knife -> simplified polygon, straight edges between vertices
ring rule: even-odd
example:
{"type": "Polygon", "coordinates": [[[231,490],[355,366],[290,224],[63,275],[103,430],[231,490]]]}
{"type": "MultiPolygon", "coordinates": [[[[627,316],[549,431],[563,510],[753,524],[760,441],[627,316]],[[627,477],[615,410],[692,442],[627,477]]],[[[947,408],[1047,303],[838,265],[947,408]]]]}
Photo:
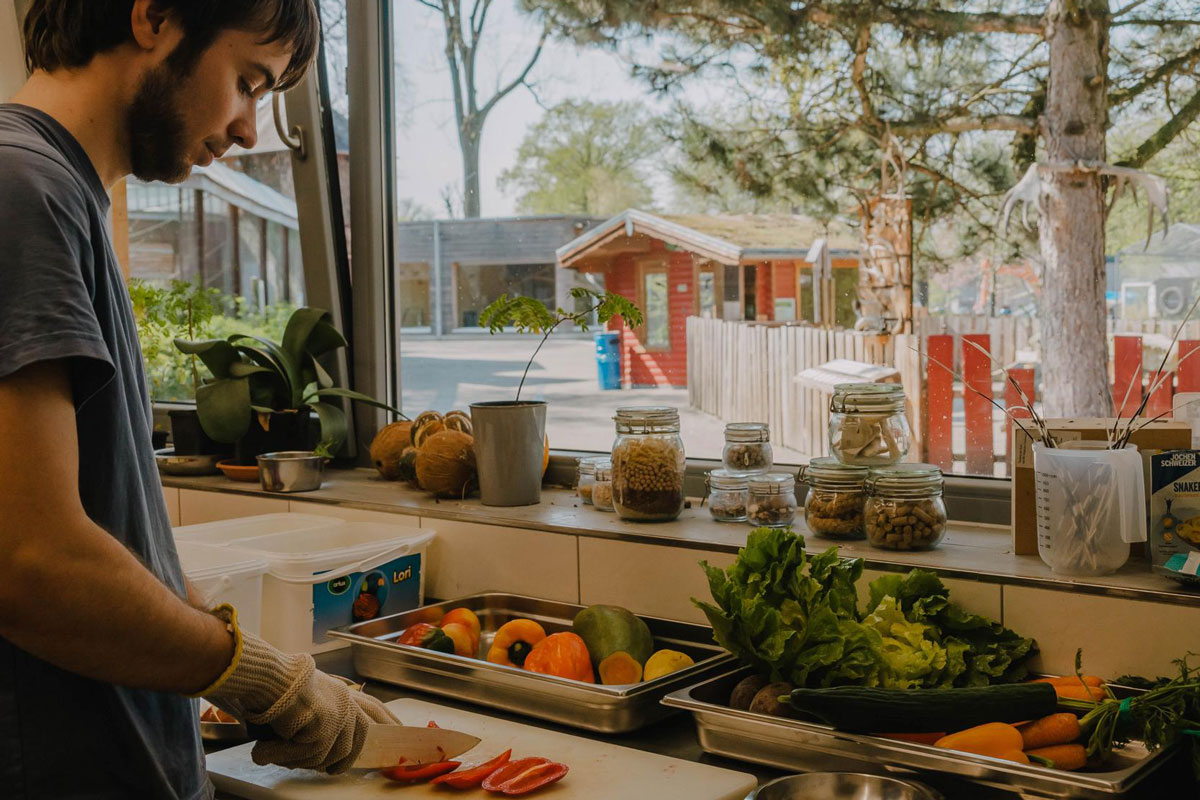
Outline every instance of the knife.
{"type": "MultiPolygon", "coordinates": [[[[363,747],[351,768],[356,769],[376,769],[401,765],[412,766],[449,760],[474,748],[481,741],[478,737],[458,731],[442,728],[430,728],[393,724],[371,723],[368,728],[363,747]]],[[[249,738],[259,741],[268,741],[278,739],[278,735],[268,725],[246,725],[249,738]]]]}

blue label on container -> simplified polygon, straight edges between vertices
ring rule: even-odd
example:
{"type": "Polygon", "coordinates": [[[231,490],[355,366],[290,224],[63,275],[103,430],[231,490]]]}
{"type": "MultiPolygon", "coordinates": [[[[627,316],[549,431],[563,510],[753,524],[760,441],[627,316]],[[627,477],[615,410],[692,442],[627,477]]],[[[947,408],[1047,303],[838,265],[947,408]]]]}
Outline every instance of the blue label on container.
{"type": "Polygon", "coordinates": [[[420,603],[421,555],[415,554],[395,559],[366,572],[358,572],[313,584],[313,642],[320,645],[331,640],[325,634],[330,629],[414,609],[420,603]]]}

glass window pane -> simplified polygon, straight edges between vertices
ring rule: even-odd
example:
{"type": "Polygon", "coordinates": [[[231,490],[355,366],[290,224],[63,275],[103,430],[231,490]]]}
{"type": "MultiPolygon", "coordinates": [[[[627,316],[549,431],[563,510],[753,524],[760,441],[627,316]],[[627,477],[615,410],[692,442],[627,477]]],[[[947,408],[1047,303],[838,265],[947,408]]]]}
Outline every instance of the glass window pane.
{"type": "Polygon", "coordinates": [[[645,275],[645,310],[646,346],[653,348],[667,348],[670,344],[667,275],[662,273],[653,273],[645,275]]]}

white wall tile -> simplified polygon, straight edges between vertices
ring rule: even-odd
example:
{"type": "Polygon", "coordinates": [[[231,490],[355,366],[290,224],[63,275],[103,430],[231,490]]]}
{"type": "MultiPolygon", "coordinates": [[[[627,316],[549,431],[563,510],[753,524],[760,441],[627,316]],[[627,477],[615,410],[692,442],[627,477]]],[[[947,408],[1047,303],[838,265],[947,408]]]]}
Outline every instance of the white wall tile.
{"type": "Polygon", "coordinates": [[[285,513],[289,511],[289,501],[285,499],[183,489],[179,491],[179,525],[188,525],[274,513],[285,513]]]}
{"type": "Polygon", "coordinates": [[[1200,608],[1189,607],[1062,591],[1009,586],[1004,589],[1005,624],[1019,633],[1037,639],[1041,651],[1039,668],[1053,675],[1073,672],[1076,648],[1082,648],[1084,671],[1109,678],[1130,674],[1152,677],[1178,674],[1170,662],[1191,652],[1200,652],[1200,608]]]}
{"type": "Polygon", "coordinates": [[[424,518],[422,527],[433,530],[437,533],[428,550],[430,569],[426,582],[426,596],[448,600],[485,591],[507,592],[577,604],[579,595],[578,554],[576,537],[539,531],[424,518]]]}
{"type": "Polygon", "coordinates": [[[705,574],[698,562],[704,560],[723,569],[734,561],[732,554],[593,538],[581,537],[579,542],[580,562],[580,602],[586,605],[603,603],[623,606],[636,613],[690,622],[707,623],[705,615],[690,602],[692,597],[706,601],[711,599],[705,574]]]}
{"type": "Polygon", "coordinates": [[[171,526],[176,527],[180,525],[180,490],[172,487],[162,487],[163,496],[171,526]]]}
{"type": "Polygon", "coordinates": [[[420,518],[414,514],[395,513],[351,508],[343,506],[297,500],[289,500],[290,511],[294,512],[331,517],[351,522],[374,522],[415,528],[420,527],[420,518]]]}

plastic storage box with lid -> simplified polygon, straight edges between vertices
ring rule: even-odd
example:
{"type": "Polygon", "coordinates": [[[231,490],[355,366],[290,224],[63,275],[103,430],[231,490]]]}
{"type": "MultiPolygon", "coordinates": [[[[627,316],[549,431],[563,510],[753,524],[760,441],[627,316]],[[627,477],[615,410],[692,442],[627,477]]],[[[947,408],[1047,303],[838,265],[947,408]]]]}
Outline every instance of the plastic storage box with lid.
{"type": "Polygon", "coordinates": [[[269,566],[264,559],[226,548],[192,541],[178,541],[176,546],[183,571],[193,588],[201,594],[204,605],[210,608],[226,602],[238,609],[239,621],[243,629],[255,634],[261,634],[263,576],[269,566]]]}
{"type": "MultiPolygon", "coordinates": [[[[178,538],[208,543],[210,533],[222,547],[266,560],[268,568],[263,578],[261,636],[284,651],[318,653],[346,646],[343,642],[326,637],[327,630],[416,608],[424,603],[425,551],[435,532],[377,523],[346,522],[335,519],[311,516],[296,523],[296,529],[262,535],[264,528],[286,527],[287,519],[266,520],[262,517],[175,529],[178,538]],[[237,539],[235,522],[243,522],[250,535],[237,539]],[[304,526],[313,519],[321,519],[322,526],[304,526]]],[[[302,515],[265,515],[279,518],[302,515]]]]}

